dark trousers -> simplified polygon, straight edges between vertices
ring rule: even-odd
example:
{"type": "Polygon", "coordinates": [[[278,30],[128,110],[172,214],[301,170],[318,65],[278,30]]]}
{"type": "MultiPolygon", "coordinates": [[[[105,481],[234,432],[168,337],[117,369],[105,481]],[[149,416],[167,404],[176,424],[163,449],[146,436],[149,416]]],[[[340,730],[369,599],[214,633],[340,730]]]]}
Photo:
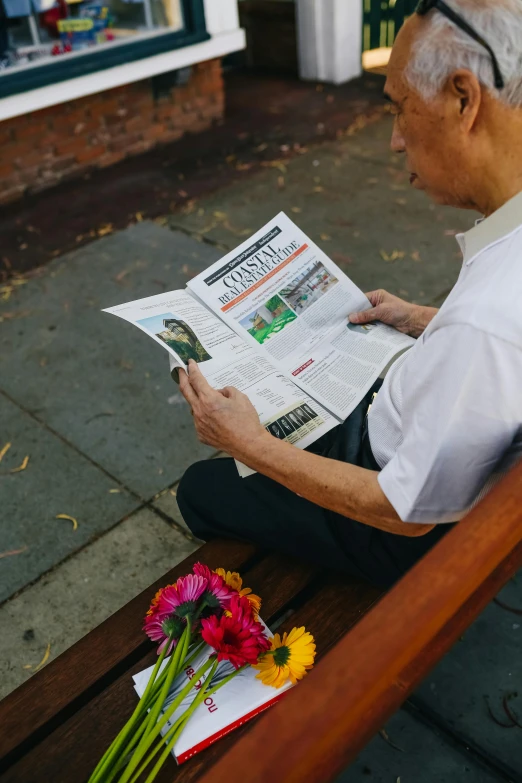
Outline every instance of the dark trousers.
{"type": "MultiPolygon", "coordinates": [[[[206,542],[214,538],[230,538],[257,544],[264,548],[278,550],[305,561],[346,574],[362,578],[378,586],[390,587],[450,529],[451,525],[440,525],[424,536],[411,538],[384,532],[322,508],[302,498],[276,482],[259,474],[241,479],[233,459],[216,459],[196,463],[187,470],[179,486],[177,497],[182,515],[194,535],[206,542]]],[[[380,470],[371,451],[366,426],[366,413],[374,391],[379,390],[379,382],[346,421],[315,443],[309,450],[332,459],[337,459],[374,470],[380,470]]]]}

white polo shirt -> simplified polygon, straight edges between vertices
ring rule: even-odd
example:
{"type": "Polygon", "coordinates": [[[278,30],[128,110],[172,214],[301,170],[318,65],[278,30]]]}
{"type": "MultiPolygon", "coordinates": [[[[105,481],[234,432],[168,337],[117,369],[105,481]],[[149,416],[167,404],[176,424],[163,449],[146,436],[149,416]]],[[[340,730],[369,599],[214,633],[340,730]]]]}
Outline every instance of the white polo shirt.
{"type": "Polygon", "coordinates": [[[393,365],[369,413],[369,435],[373,453],[382,470],[378,478],[381,488],[403,521],[432,524],[458,521],[522,456],[522,192],[467,233],[456,236],[465,259],[458,281],[443,306],[413,347],[393,365]]]}

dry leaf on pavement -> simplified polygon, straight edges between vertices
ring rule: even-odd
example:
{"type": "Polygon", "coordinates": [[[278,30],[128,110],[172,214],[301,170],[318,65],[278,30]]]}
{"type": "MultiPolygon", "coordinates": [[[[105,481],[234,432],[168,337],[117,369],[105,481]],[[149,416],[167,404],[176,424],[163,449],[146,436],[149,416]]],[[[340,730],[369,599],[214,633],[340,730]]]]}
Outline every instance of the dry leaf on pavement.
{"type": "Polygon", "coordinates": [[[22,553],[26,551],[29,547],[25,546],[18,549],[7,551],[0,553],[0,558],[2,558],[17,555],[22,553]]]}
{"type": "Polygon", "coordinates": [[[73,524],[73,530],[77,530],[78,528],[78,524],[77,520],[73,517],[69,515],[65,514],[58,514],[57,516],[56,514],[56,519],[61,519],[71,521],[73,524]]]}

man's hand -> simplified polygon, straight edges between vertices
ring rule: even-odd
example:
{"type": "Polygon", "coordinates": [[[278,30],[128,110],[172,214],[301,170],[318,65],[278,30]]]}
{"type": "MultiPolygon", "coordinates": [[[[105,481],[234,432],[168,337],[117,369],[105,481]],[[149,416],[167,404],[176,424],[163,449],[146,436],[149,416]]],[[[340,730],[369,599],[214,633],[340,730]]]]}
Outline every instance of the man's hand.
{"type": "Polygon", "coordinates": [[[383,290],[379,289],[366,294],[373,308],[360,312],[350,314],[350,322],[356,324],[364,324],[377,321],[393,326],[399,331],[416,338],[420,336],[437,313],[438,309],[411,304],[383,290]]]}
{"type": "Polygon", "coordinates": [[[260,423],[257,412],[247,397],[232,386],[218,391],[212,388],[204,377],[195,361],[189,360],[189,375],[182,368],[179,373],[180,379],[180,389],[191,408],[198,437],[200,441],[217,449],[222,450],[242,461],[247,458],[252,449],[256,449],[259,441],[271,437],[260,423]]]}

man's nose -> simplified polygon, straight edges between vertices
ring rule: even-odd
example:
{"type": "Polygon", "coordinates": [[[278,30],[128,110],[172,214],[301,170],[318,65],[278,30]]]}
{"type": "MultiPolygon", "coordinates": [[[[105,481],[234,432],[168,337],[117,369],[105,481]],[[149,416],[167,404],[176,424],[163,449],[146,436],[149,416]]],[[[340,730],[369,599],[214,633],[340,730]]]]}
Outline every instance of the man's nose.
{"type": "Polygon", "coordinates": [[[400,131],[398,125],[398,121],[395,117],[391,141],[391,147],[392,151],[397,153],[401,153],[405,152],[406,147],[404,139],[400,131]]]}

